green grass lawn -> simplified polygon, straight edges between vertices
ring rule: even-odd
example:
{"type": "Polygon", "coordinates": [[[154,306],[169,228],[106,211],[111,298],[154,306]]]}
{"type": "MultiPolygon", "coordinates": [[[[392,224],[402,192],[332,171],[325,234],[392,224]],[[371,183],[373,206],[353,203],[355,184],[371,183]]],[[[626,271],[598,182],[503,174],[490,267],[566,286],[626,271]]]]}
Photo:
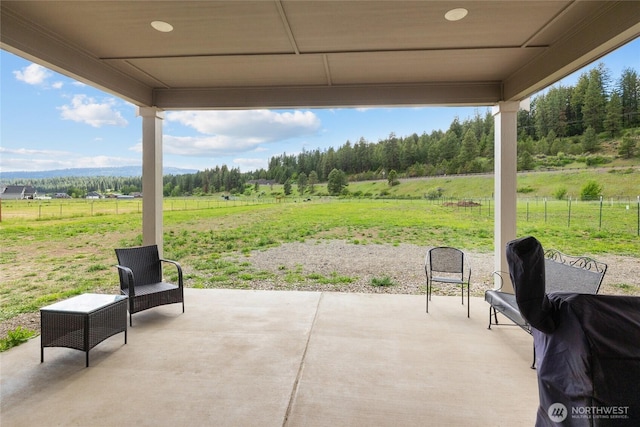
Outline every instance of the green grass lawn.
{"type": "MultiPolygon", "coordinates": [[[[272,273],[252,270],[241,258],[250,251],[308,239],[339,239],[362,245],[375,243],[392,244],[409,243],[426,246],[449,245],[472,251],[493,252],[493,201],[488,197],[477,197],[474,206],[444,205],[443,200],[360,198],[355,199],[315,197],[309,203],[293,196],[282,203],[246,198],[228,201],[216,198],[166,199],[164,203],[164,253],[167,258],[179,260],[190,271],[185,280],[192,287],[247,287],[247,281],[268,279],[272,273]],[[227,256],[235,257],[241,262],[228,262],[227,256]]],[[[56,300],[90,291],[119,293],[113,248],[141,244],[142,219],[137,200],[119,202],[108,207],[113,213],[87,214],[88,202],[71,200],[62,207],[74,213],[69,216],[33,218],[13,214],[32,210],[35,204],[2,203],[2,221],[0,225],[0,321],[25,312],[33,312],[56,300]]],[[[636,201],[572,202],[570,214],[568,201],[557,201],[528,193],[518,204],[518,235],[535,235],[544,245],[572,254],[604,254],[640,257],[636,201]]],[[[475,186],[479,180],[491,180],[487,177],[439,178],[443,184],[475,186]]],[[[625,188],[623,181],[634,181],[637,190],[638,172],[634,174],[608,174],[621,180],[603,182],[605,186],[625,188]]],[[[347,283],[351,277],[330,276],[311,278],[323,283],[347,283]]],[[[285,274],[293,290],[296,283],[306,278],[294,268],[285,274]]],[[[434,183],[430,180],[422,180],[422,187],[411,190],[421,194],[434,183]]],[[[383,181],[358,185],[388,187],[383,181]]],[[[570,186],[568,179],[556,183],[570,186]]],[[[543,187],[531,181],[525,185],[543,187]]],[[[547,185],[547,191],[553,191],[554,185],[547,185]]],[[[580,181],[589,178],[578,174],[580,181]]],[[[455,192],[452,186],[445,192],[455,192]]]]}

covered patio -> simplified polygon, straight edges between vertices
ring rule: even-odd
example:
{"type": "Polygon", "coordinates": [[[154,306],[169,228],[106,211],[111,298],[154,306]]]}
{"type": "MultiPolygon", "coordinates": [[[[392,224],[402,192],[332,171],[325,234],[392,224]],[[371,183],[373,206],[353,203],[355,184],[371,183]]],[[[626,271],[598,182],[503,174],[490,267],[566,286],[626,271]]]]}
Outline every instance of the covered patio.
{"type": "Polygon", "coordinates": [[[533,339],[518,328],[504,326],[487,330],[486,305],[481,298],[472,298],[473,309],[477,314],[468,319],[458,297],[434,297],[428,316],[424,311],[424,296],[306,292],[185,289],[187,310],[183,315],[176,304],[136,314],[125,345],[122,333],[111,337],[90,351],[90,367],[85,369],[84,352],[63,348],[45,348],[44,363],[40,364],[39,337],[0,355],[2,373],[0,422],[5,426],[66,425],[89,426],[141,425],[280,426],[487,426],[533,426],[538,403],[536,373],[530,367],[533,339]]]}
{"type": "MultiPolygon", "coordinates": [[[[507,271],[504,244],[516,236],[517,113],[531,95],[639,36],[640,9],[634,1],[287,1],[144,2],[140,1],[1,1],[0,48],[127,100],[137,107],[142,118],[143,174],[143,243],[163,245],[162,184],[162,123],[164,110],[458,105],[495,107],[495,271],[507,271]]],[[[535,421],[538,398],[535,371],[529,369],[533,339],[518,328],[503,327],[487,331],[486,305],[480,298],[471,299],[474,314],[470,319],[456,297],[434,297],[428,316],[424,311],[424,296],[186,289],[186,313],[171,305],[136,314],[126,346],[120,333],[90,351],[91,367],[84,367],[84,353],[63,348],[47,348],[41,365],[39,338],[1,354],[1,423],[8,426],[73,425],[358,426],[362,425],[531,426],[535,421]]]]}

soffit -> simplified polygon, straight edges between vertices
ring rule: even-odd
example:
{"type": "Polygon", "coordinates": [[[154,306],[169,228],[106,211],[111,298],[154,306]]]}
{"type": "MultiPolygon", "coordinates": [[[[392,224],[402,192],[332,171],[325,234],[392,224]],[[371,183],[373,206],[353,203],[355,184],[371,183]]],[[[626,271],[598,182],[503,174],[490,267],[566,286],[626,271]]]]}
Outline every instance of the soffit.
{"type": "Polygon", "coordinates": [[[634,2],[529,1],[474,1],[450,2],[426,1],[141,1],[25,2],[2,0],[1,47],[124,98],[136,104],[170,109],[193,108],[249,108],[275,106],[327,107],[331,106],[440,104],[459,105],[471,102],[481,105],[522,98],[634,38],[640,33],[640,10],[634,2]],[[444,20],[444,13],[455,6],[469,9],[468,17],[455,23],[444,20]],[[149,25],[154,19],[170,22],[175,30],[160,34],[149,25]]]}

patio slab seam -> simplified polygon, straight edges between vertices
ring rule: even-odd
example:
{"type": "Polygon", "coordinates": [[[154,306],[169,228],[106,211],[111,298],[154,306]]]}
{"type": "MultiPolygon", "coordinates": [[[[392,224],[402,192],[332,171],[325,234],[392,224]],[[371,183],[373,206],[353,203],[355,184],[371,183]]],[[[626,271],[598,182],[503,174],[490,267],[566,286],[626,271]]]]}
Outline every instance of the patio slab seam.
{"type": "Polygon", "coordinates": [[[310,342],[318,316],[320,305],[322,301],[324,296],[324,292],[321,292],[317,302],[313,320],[312,319],[311,325],[309,331],[296,376],[292,389],[291,395],[289,401],[283,422],[283,427],[286,426],[294,404],[295,399],[304,367],[306,357],[310,342]]]}

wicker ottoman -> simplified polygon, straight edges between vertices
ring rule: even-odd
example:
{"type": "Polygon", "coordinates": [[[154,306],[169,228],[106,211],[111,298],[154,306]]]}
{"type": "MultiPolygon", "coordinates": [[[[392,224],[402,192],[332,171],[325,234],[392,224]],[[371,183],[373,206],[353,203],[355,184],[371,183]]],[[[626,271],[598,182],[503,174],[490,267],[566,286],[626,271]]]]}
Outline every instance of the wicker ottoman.
{"type": "Polygon", "coordinates": [[[41,308],[41,364],[44,359],[44,347],[65,347],[80,350],[86,352],[86,366],[89,367],[89,350],[106,339],[120,332],[124,332],[124,342],[127,343],[127,297],[120,295],[90,294],[83,294],[78,296],[41,308]]]}

